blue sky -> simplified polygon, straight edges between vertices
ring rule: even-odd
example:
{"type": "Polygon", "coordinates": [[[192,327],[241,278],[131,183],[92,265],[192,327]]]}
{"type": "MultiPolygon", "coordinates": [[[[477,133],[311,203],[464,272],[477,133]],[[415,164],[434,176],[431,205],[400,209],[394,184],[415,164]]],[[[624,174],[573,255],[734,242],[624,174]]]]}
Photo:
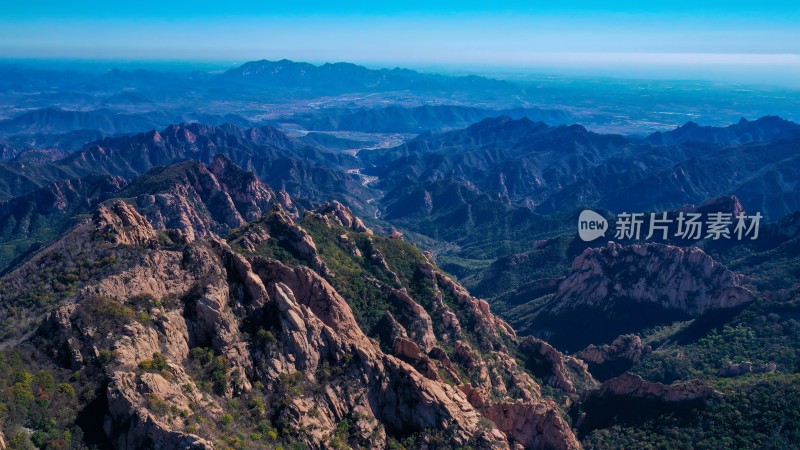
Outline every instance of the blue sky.
{"type": "Polygon", "coordinates": [[[238,62],[254,59],[291,59],[315,62],[351,61],[370,65],[544,71],[668,77],[789,80],[800,78],[800,1],[620,1],[470,1],[281,1],[163,1],[140,0],[135,2],[26,0],[6,3],[0,10],[0,58],[89,58],[171,60],[175,59],[238,62]]]}

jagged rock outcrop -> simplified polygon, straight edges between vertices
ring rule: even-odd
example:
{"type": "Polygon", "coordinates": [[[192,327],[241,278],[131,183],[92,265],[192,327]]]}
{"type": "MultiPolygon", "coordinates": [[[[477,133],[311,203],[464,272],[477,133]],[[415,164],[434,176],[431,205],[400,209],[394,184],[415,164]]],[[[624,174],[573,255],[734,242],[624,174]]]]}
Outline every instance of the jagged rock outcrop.
{"type": "Polygon", "coordinates": [[[513,443],[518,443],[525,448],[544,448],[558,450],[572,450],[582,448],[575,436],[570,432],[566,432],[560,425],[562,419],[558,417],[558,413],[551,400],[546,402],[535,404],[520,402],[502,402],[491,405],[488,409],[487,417],[491,420],[512,439],[513,443]]]}
{"type": "Polygon", "coordinates": [[[741,275],[730,271],[701,250],[695,247],[686,248],[655,243],[624,245],[609,242],[605,248],[591,248],[586,250],[574,260],[568,276],[561,284],[555,296],[553,313],[583,305],[604,308],[618,298],[629,299],[638,303],[650,303],[672,310],[677,310],[694,315],[713,309],[734,307],[753,300],[755,295],[744,286],[746,279],[741,275]]]}
{"type": "Polygon", "coordinates": [[[519,348],[523,355],[526,368],[549,385],[565,391],[569,394],[573,394],[596,385],[584,362],[574,357],[563,354],[544,341],[528,336],[520,343],[519,348]]]}
{"type": "Polygon", "coordinates": [[[436,339],[433,329],[433,323],[431,317],[421,305],[415,301],[406,293],[397,289],[393,289],[390,294],[390,298],[400,304],[398,313],[401,321],[409,337],[419,344],[419,346],[423,352],[427,353],[436,345],[436,339]]]}
{"type": "Polygon", "coordinates": [[[632,334],[628,334],[619,337],[610,344],[606,344],[599,346],[591,345],[575,355],[587,363],[590,372],[597,378],[602,381],[619,375],[631,368],[640,361],[642,357],[649,349],[644,346],[640,337],[632,334]]]}
{"type": "Polygon", "coordinates": [[[719,212],[729,214],[734,218],[745,212],[743,206],[737,196],[733,195],[725,196],[711,198],[705,201],[695,208],[690,209],[696,212],[703,214],[715,213],[719,212]]]}
{"type": "Polygon", "coordinates": [[[401,338],[408,339],[408,334],[404,327],[395,319],[391,312],[386,311],[377,325],[378,335],[381,341],[387,343],[394,343],[397,338],[401,338]]]}
{"type": "Polygon", "coordinates": [[[313,269],[318,271],[324,275],[329,275],[330,272],[325,263],[319,256],[316,245],[308,232],[296,224],[289,214],[282,207],[277,207],[272,210],[273,214],[268,215],[266,222],[268,223],[273,234],[275,234],[278,240],[286,243],[298,258],[307,262],[313,269]]]}
{"type": "Polygon", "coordinates": [[[115,244],[147,246],[154,243],[156,239],[156,232],[150,224],[134,207],[123,201],[114,201],[108,205],[101,205],[95,213],[93,220],[97,232],[115,244]]]}
{"type": "Polygon", "coordinates": [[[134,180],[128,187],[118,194],[123,197],[134,197],[136,205],[155,228],[179,230],[190,241],[208,235],[213,232],[223,234],[232,228],[237,228],[264,215],[276,201],[276,194],[252,173],[243,170],[221,155],[217,155],[208,166],[196,161],[188,161],[170,166],[155,168],[134,180]]]}
{"type": "Polygon", "coordinates": [[[679,402],[699,400],[706,401],[722,395],[709,386],[698,380],[672,385],[645,381],[641,376],[633,374],[625,374],[605,382],[598,391],[590,392],[589,397],[598,397],[614,395],[618,395],[639,398],[649,398],[664,402],[679,402]]]}
{"type": "Polygon", "coordinates": [[[351,210],[337,201],[333,201],[324,204],[315,210],[317,213],[336,221],[339,225],[357,232],[364,232],[372,235],[373,231],[366,227],[361,218],[354,216],[351,210]]]}
{"type": "MultiPolygon", "coordinates": [[[[623,245],[610,241],[606,246],[586,249],[574,259],[567,275],[560,282],[556,290],[523,318],[512,321],[521,331],[541,338],[562,351],[577,352],[592,344],[597,345],[611,342],[621,335],[641,332],[645,329],[699,316],[709,311],[738,307],[754,300],[757,295],[747,287],[749,279],[745,276],[730,270],[699,248],[652,243],[623,245]]],[[[596,374],[605,380],[624,371],[615,369],[606,374],[596,374]]]]}
{"type": "MultiPolygon", "coordinates": [[[[257,219],[267,211],[269,207],[276,199],[276,195],[270,188],[260,181],[253,172],[244,171],[222,155],[217,155],[208,166],[209,171],[216,177],[222,191],[229,195],[244,221],[251,221],[257,219]]],[[[292,203],[289,198],[287,206],[292,203]]]]}
{"type": "MultiPolygon", "coordinates": [[[[433,265],[429,262],[420,269],[424,275],[433,279],[436,281],[438,289],[454,298],[457,303],[466,307],[470,310],[472,318],[475,320],[476,329],[486,336],[492,336],[496,337],[503,334],[516,339],[516,334],[512,327],[498,317],[490,313],[489,308],[489,304],[485,301],[471,296],[464,287],[458,284],[449,277],[434,269],[433,265]]],[[[439,301],[439,308],[444,317],[450,315],[451,309],[439,301]]],[[[452,323],[452,318],[448,319],[444,318],[445,323],[451,322],[454,328],[461,328],[457,321],[452,323]]],[[[492,345],[485,341],[480,342],[488,348],[492,345]]]]}
{"type": "MultiPolygon", "coordinates": [[[[116,448],[210,448],[224,431],[233,399],[252,399],[265,410],[259,421],[281,425],[281,437],[316,448],[329,448],[343,420],[350,424],[345,439],[353,447],[382,448],[390,437],[417,436],[423,444],[430,429],[445,432],[451,445],[481,448],[580,448],[577,440],[554,402],[543,397],[538,386],[511,355],[508,345],[517,345],[513,329],[492,314],[486,302],[475,298],[423,257],[400,263],[392,258],[420,254],[407,243],[370,235],[351,220],[347,241],[340,240],[336,230],[311,233],[279,206],[223,241],[213,233],[188,233],[153,225],[134,203],[118,200],[101,205],[91,220],[77,227],[20,268],[2,279],[0,298],[16,301],[9,291],[27,279],[36,286],[50,281],[30,276],[43,266],[65,271],[84,260],[114,260],[65,291],[60,304],[46,316],[32,340],[42,352],[66,368],[100,375],[106,381],[104,430],[116,448]],[[324,259],[314,238],[327,239],[323,245],[355,246],[365,251],[358,254],[344,252],[352,261],[384,274],[367,280],[390,308],[378,316],[389,332],[370,331],[380,342],[367,335],[348,302],[332,283],[344,283],[324,259]],[[407,282],[409,263],[414,283],[425,285],[432,298],[418,296],[407,282]],[[264,250],[269,245],[279,246],[292,255],[264,250]],[[384,253],[388,241],[403,250],[384,253]],[[201,427],[195,420],[198,416],[206,418],[201,427]]],[[[303,220],[323,220],[326,215],[316,211],[303,220]]],[[[337,227],[349,222],[337,214],[337,227]]]]}
{"type": "Polygon", "coordinates": [[[211,442],[194,435],[177,431],[184,423],[166,423],[163,418],[151,412],[142,402],[142,392],[147,400],[159,399],[182,411],[190,412],[191,405],[177,385],[168,381],[158,374],[145,374],[139,377],[132,373],[114,374],[107,393],[108,410],[103,429],[118,449],[131,450],[148,447],[148,448],[210,450],[215,448],[211,442]]]}
{"type": "Polygon", "coordinates": [[[747,361],[743,361],[739,363],[733,363],[729,361],[718,372],[718,376],[727,377],[732,377],[755,373],[774,373],[777,369],[777,364],[773,362],[770,362],[760,366],[754,366],[752,362],[747,361]]]}

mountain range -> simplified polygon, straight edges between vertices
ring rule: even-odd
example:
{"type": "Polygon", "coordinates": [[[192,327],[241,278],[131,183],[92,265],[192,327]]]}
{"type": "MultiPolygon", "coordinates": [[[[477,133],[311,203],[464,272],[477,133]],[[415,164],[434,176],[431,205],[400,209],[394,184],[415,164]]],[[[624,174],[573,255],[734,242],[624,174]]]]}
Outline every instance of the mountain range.
{"type": "MultiPolygon", "coordinates": [[[[412,446],[440,439],[482,447],[507,448],[511,445],[576,448],[580,445],[553,401],[542,396],[540,386],[511,355],[518,342],[513,330],[433,264],[419,250],[401,240],[376,236],[341,203],[324,204],[296,222],[287,210],[288,196],[279,201],[271,190],[221,156],[207,167],[191,161],[153,170],[137,178],[119,192],[119,198],[102,201],[88,217],[1,280],[5,340],[22,339],[43,370],[59,371],[58,366],[82,373],[80,381],[56,380],[62,387],[51,398],[56,408],[98,404],[88,414],[106,416],[105,422],[82,428],[98,445],[128,448],[155,445],[215,449],[213,442],[225,438],[231,419],[250,430],[247,445],[269,442],[303,442],[309,445],[384,445],[401,440],[412,446]],[[29,336],[22,325],[49,309],[41,325],[29,336]],[[220,226],[239,226],[224,240],[216,236],[220,226]],[[81,395],[78,405],[63,393],[68,387],[81,395]],[[237,407],[229,399],[248,399],[237,407]]],[[[65,423],[84,420],[74,411],[58,410],[65,423]]]]}
{"type": "MultiPolygon", "coordinates": [[[[506,310],[513,328],[433,263],[430,257],[399,237],[380,237],[340,202],[325,203],[299,214],[287,193],[276,192],[220,154],[206,164],[191,160],[155,167],[125,183],[102,176],[53,186],[29,196],[28,216],[55,217],[82,212],[53,242],[42,245],[0,278],[3,342],[13,342],[14,350],[4,350],[0,376],[16,386],[12,423],[26,423],[46,409],[58,419],[30,439],[54,443],[71,425],[94,446],[121,448],[161,445],[214,449],[230,439],[232,429],[245,430],[237,445],[256,447],[302,442],[309,446],[404,447],[471,445],[480,448],[582,448],[620,438],[615,430],[648,429],[650,421],[671,413],[681,434],[700,416],[721,426],[699,434],[696,439],[721,439],[727,432],[724,410],[746,400],[740,392],[717,387],[712,378],[698,379],[654,365],[678,348],[707,345],[720,323],[739,323],[765,306],[786,328],[796,302],[792,294],[754,290],[744,275],[730,270],[700,249],[658,244],[614,244],[585,250],[575,259],[565,277],[541,288],[547,300],[528,317],[506,310]],[[629,327],[589,326],[563,334],[552,333],[561,322],[574,325],[583,316],[563,316],[582,307],[596,308],[586,316],[596,322],[614,308],[628,308],[640,304],[635,320],[620,318],[629,327]],[[665,322],[689,325],[641,333],[650,316],[665,322]],[[515,328],[526,334],[533,332],[554,341],[518,337],[515,328]],[[582,350],[569,357],[558,348],[582,350]]],[[[713,360],[700,367],[728,377],[770,375],[776,393],[760,392],[757,402],[793,395],[791,375],[776,379],[797,363],[789,353],[740,365],[713,360]]],[[[796,241],[796,220],[787,219],[766,236],[782,236],[772,249],[796,241]]],[[[791,328],[776,336],[756,327],[753,339],[771,339],[789,346],[791,328]]],[[[751,425],[737,432],[760,432],[751,425]]]]}
{"type": "Polygon", "coordinates": [[[670,116],[663,98],[680,99],[683,83],[649,97],[646,114],[631,103],[599,105],[626,94],[596,91],[592,108],[570,96],[544,101],[549,84],[437,75],[401,69],[371,69],[347,63],[316,65],[286,61],[256,61],[220,71],[124,70],[73,72],[0,67],[0,204],[0,448],[84,449],[185,448],[197,449],[360,448],[421,449],[797,448],[800,444],[800,165],[800,125],[773,115],[717,127],[723,114],[710,93],[716,120],[669,127],[649,119],[670,116]],[[620,239],[613,234],[623,212],[658,213],[674,220],[682,214],[762,215],[757,239],[678,238],[674,223],[664,238],[620,239]],[[587,243],[576,232],[582,210],[590,209],[608,222],[604,237],[587,243]],[[645,123],[660,124],[656,133],[641,133],[645,123]]]}
{"type": "Polygon", "coordinates": [[[544,213],[563,212],[588,204],[618,212],[625,210],[649,211],[699,203],[708,198],[726,194],[735,194],[747,204],[776,220],[800,207],[794,188],[797,163],[793,149],[797,144],[797,125],[779,118],[767,117],[725,129],[723,134],[712,128],[687,139],[680,128],[672,132],[639,140],[619,136],[593,133],[578,125],[552,126],[522,118],[500,117],[481,121],[462,130],[422,135],[396,148],[369,152],[362,158],[369,166],[363,173],[379,177],[377,186],[390,193],[389,198],[399,199],[412,182],[431,182],[447,179],[470,183],[482,191],[498,196],[506,201],[544,213]],[[673,141],[686,141],[669,145],[653,145],[652,140],[673,141]]]}
{"type": "Polygon", "coordinates": [[[569,114],[561,110],[548,110],[537,108],[520,108],[501,110],[452,105],[425,105],[411,108],[393,105],[382,108],[356,109],[352,108],[328,108],[321,111],[312,111],[293,115],[279,120],[297,124],[309,130],[332,131],[357,131],[373,133],[420,133],[425,131],[452,128],[463,128],[484,119],[503,115],[518,119],[524,117],[537,121],[542,121],[553,124],[566,123],[572,119],[569,114]]]}
{"type": "Polygon", "coordinates": [[[458,91],[481,90],[485,91],[514,89],[514,85],[509,83],[477,76],[450,77],[437,74],[427,74],[400,68],[376,70],[350,63],[326,63],[318,66],[286,60],[274,61],[262,60],[249,62],[211,78],[211,82],[220,85],[241,84],[263,88],[278,89],[305,90],[316,93],[334,94],[344,92],[400,91],[406,90],[427,91],[458,91]]]}
{"type": "Polygon", "coordinates": [[[92,173],[99,173],[130,177],[143,173],[156,166],[189,159],[210,162],[216,154],[222,153],[241,166],[253,168],[263,177],[268,177],[277,185],[290,191],[303,186],[307,198],[313,198],[314,189],[324,189],[327,194],[338,192],[345,197],[363,190],[356,177],[348,174],[344,171],[356,165],[354,159],[347,155],[327,152],[295,140],[269,126],[244,130],[232,125],[217,127],[193,123],[169,126],[165,130],[104,139],[88,145],[62,159],[32,167],[28,164],[12,161],[0,166],[8,171],[7,182],[2,193],[11,196],[23,194],[33,186],[40,186],[59,179],[76,178],[92,173]]]}

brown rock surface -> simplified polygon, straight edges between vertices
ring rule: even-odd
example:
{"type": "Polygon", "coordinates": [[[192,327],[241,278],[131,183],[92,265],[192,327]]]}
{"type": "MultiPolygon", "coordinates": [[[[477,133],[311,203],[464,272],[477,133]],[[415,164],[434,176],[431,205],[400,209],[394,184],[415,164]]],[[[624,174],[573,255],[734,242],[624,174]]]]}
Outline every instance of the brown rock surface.
{"type": "Polygon", "coordinates": [[[677,310],[694,315],[713,309],[733,307],[754,300],[754,294],[743,286],[746,281],[744,277],[727,269],[697,247],[686,248],[655,243],[622,245],[610,241],[607,247],[587,249],[573,261],[570,273],[560,286],[556,294],[554,312],[582,305],[604,307],[609,298],[627,298],[637,302],[657,304],[667,309],[677,310]]]}
{"type": "Polygon", "coordinates": [[[591,345],[576,354],[577,357],[589,364],[589,370],[601,380],[605,380],[621,374],[636,364],[641,360],[643,354],[651,350],[645,347],[638,335],[629,334],[620,336],[610,344],[606,344],[599,346],[591,345]]]}
{"type": "Polygon", "coordinates": [[[512,442],[520,444],[525,448],[558,449],[569,450],[580,449],[581,445],[572,433],[565,430],[563,419],[559,416],[555,407],[547,402],[533,403],[516,402],[512,403],[504,402],[491,405],[488,409],[487,417],[495,423],[499,429],[508,435],[512,442]]]}
{"type": "Polygon", "coordinates": [[[573,357],[564,355],[546,342],[532,337],[526,337],[518,347],[524,356],[526,367],[546,383],[551,386],[561,389],[570,394],[578,392],[577,386],[583,389],[595,386],[595,382],[589,373],[585,363],[573,357]]]}
{"type": "MultiPolygon", "coordinates": [[[[434,299],[413,299],[395,274],[392,287],[377,283],[396,313],[381,313],[390,328],[389,352],[365,334],[347,300],[330,283],[336,279],[320,256],[311,234],[279,207],[235,236],[244,251],[274,239],[286,245],[303,265],[293,265],[246,251],[240,254],[211,231],[204,235],[190,220],[183,234],[195,239],[170,239],[172,228],[161,234],[132,204],[116,201],[100,207],[92,220],[73,229],[64,238],[3,279],[0,292],[3,299],[14,299],[8,292],[26,282],[42,283],[43,278],[29,278],[42,265],[66,267],[83,257],[95,260],[113,256],[118,259],[65,293],[58,306],[44,320],[34,338],[46,355],[76,370],[97,370],[108,380],[104,429],[117,448],[143,448],[158,443],[165,448],[212,448],[230,400],[256,393],[273,399],[276,420],[291,427],[294,439],[313,448],[328,448],[339,424],[348,420],[350,438],[380,449],[389,437],[445,429],[454,446],[500,449],[519,444],[528,448],[579,448],[573,433],[554,403],[542,397],[538,384],[522,368],[506,346],[517,342],[512,328],[492,314],[487,303],[473,296],[427,261],[415,268],[414,276],[430,284],[434,299]],[[192,354],[198,349],[224,362],[226,384],[210,393],[200,385],[192,354]],[[207,418],[207,425],[186,431],[195,413],[207,418]],[[432,317],[448,319],[440,330],[432,317]],[[281,392],[291,393],[281,398],[268,397],[281,392]],[[475,325],[468,330],[459,323],[475,325]]],[[[334,205],[328,213],[357,231],[361,226],[334,205]]],[[[380,251],[372,263],[368,254],[363,263],[392,267],[380,251]]],[[[366,234],[366,239],[385,239],[366,234]]]]}
{"type": "Polygon", "coordinates": [[[370,234],[374,233],[368,228],[367,228],[361,219],[353,214],[351,210],[337,201],[333,201],[324,204],[317,208],[316,212],[321,215],[327,217],[342,226],[357,232],[364,232],[370,234]]]}
{"type": "Polygon", "coordinates": [[[654,399],[665,402],[678,402],[710,399],[720,395],[716,390],[697,380],[681,384],[667,385],[660,383],[649,382],[634,374],[625,374],[604,383],[598,391],[591,394],[600,396],[613,395],[654,399]]]}

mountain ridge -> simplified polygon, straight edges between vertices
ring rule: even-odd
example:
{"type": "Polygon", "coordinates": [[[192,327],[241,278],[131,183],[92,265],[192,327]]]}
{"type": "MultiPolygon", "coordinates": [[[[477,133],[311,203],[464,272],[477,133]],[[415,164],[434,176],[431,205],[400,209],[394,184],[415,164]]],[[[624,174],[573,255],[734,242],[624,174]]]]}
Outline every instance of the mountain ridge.
{"type": "MultiPolygon", "coordinates": [[[[579,449],[580,445],[551,399],[542,397],[538,383],[511,356],[516,337],[510,327],[490,313],[488,304],[472,297],[408,243],[371,234],[341,205],[327,205],[296,222],[278,205],[224,240],[211,233],[177,233],[165,222],[151,223],[138,205],[114,199],[98,206],[92,217],[1,279],[0,297],[5,305],[28,305],[12,314],[34,314],[51,301],[54,307],[33,336],[21,338],[23,348],[40,348],[51,361],[82,372],[85,381],[99,377],[108,383],[98,393],[106,419],[105,435],[117,447],[146,446],[155,442],[210,449],[225,427],[227,411],[256,416],[280,430],[279,439],[324,447],[338,438],[360,446],[396,439],[429,442],[435,430],[443,430],[451,441],[486,448],[510,448],[517,444],[532,448],[579,449]],[[385,339],[373,334],[364,313],[394,317],[394,333],[385,339]],[[225,360],[224,381],[203,385],[203,363],[225,360]],[[172,402],[178,410],[199,411],[208,418],[203,427],[190,427],[198,419],[159,408],[158,400],[172,402]],[[38,300],[53,273],[38,270],[43,264],[61,275],[53,287],[61,295],[38,300]],[[233,410],[236,397],[263,403],[266,413],[233,410]],[[352,289],[357,285],[377,296],[366,312],[352,289]],[[64,277],[85,266],[84,259],[94,261],[86,276],[64,277]],[[351,421],[348,431],[336,435],[338,421],[351,421]],[[419,296],[430,289],[434,298],[419,296]]],[[[256,429],[242,416],[244,427],[256,429]]]]}

